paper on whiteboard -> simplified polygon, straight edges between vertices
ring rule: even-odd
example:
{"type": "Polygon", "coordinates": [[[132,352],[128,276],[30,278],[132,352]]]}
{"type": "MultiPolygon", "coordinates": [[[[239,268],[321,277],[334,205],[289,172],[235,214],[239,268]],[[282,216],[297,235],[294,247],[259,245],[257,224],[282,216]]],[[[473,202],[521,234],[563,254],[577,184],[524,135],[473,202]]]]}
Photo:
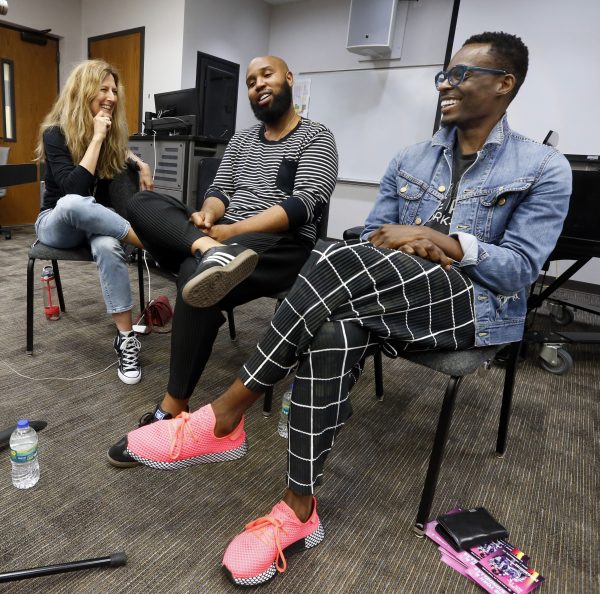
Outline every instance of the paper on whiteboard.
{"type": "Polygon", "coordinates": [[[307,118],[308,117],[310,94],[311,79],[306,78],[304,79],[295,79],[293,87],[293,101],[295,110],[297,115],[307,118]]]}

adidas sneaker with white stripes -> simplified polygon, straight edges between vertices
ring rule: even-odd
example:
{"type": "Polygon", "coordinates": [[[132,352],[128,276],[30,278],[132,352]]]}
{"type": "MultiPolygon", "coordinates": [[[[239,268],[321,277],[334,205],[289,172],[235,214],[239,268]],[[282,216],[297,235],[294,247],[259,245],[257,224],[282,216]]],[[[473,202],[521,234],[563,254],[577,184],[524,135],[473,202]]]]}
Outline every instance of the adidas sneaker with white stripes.
{"type": "Polygon", "coordinates": [[[236,286],[248,277],[254,270],[258,261],[258,254],[252,250],[237,244],[230,244],[208,249],[199,262],[195,273],[182,288],[182,299],[189,305],[200,308],[209,307],[216,304],[236,286]]]}

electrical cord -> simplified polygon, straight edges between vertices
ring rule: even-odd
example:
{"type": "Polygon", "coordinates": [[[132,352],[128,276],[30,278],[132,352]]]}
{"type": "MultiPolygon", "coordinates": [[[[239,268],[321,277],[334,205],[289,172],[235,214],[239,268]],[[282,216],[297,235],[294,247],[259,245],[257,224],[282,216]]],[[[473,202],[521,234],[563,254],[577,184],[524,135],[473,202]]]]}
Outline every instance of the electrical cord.
{"type": "Polygon", "coordinates": [[[106,371],[119,363],[116,361],[112,363],[100,371],[93,373],[88,375],[70,378],[60,377],[49,377],[37,378],[31,377],[21,373],[14,368],[9,364],[6,361],[0,360],[0,363],[4,364],[8,368],[14,373],[20,377],[30,380],[35,381],[47,381],[51,380],[74,381],[88,379],[96,376],[106,371]]]}
{"type": "Polygon", "coordinates": [[[156,140],[156,130],[152,130],[153,134],[153,139],[154,159],[154,167],[152,173],[152,179],[154,182],[157,163],[156,140]]]}

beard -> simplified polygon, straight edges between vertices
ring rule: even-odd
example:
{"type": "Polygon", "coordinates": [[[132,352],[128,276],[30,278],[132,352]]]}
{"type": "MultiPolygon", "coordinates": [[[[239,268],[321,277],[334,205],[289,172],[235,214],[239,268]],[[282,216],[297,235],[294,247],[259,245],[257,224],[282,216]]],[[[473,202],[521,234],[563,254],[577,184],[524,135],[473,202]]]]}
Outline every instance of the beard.
{"type": "Polygon", "coordinates": [[[288,110],[292,104],[292,88],[289,84],[285,83],[279,93],[272,95],[272,100],[269,105],[263,106],[256,104],[251,101],[250,104],[256,118],[265,123],[273,123],[282,117],[288,110]]]}

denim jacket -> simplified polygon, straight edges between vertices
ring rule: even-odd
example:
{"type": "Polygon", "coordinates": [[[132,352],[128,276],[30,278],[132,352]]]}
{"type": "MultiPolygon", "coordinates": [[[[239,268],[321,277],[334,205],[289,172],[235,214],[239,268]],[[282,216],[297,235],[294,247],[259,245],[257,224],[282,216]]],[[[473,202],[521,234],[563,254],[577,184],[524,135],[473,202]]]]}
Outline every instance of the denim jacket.
{"type": "MultiPolygon", "coordinates": [[[[572,179],[570,164],[556,149],[533,141],[511,130],[505,115],[492,130],[474,162],[463,175],[458,185],[456,201],[449,232],[460,241],[465,256],[456,266],[473,281],[474,289],[476,335],[475,345],[480,346],[513,342],[521,339],[525,320],[528,288],[535,280],[559,237],[568,208],[572,179]]],[[[428,221],[450,188],[456,128],[439,129],[431,140],[404,149],[391,162],[382,180],[377,200],[367,219],[362,236],[364,240],[382,224],[423,224],[428,221]]]]}

